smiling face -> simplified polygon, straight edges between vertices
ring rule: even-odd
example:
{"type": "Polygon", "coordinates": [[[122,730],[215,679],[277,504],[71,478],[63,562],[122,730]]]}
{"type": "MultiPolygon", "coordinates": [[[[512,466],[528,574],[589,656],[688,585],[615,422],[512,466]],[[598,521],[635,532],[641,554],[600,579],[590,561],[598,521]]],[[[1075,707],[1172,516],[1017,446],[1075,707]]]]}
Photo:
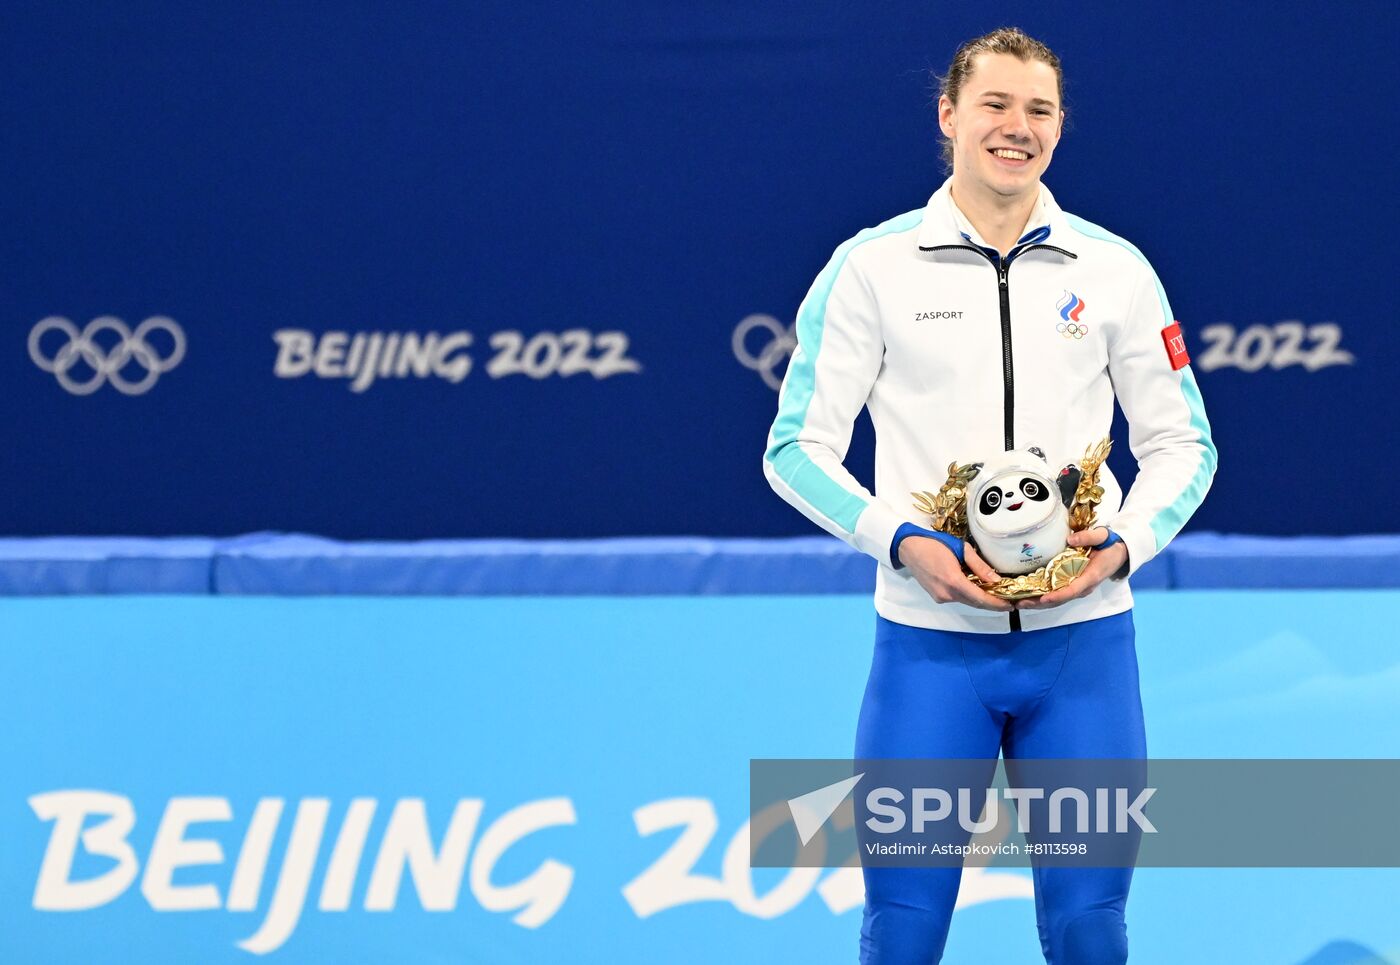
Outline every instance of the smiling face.
{"type": "Polygon", "coordinates": [[[1038,190],[1039,180],[1048,166],[1061,134],[1064,114],[1060,104],[1058,76],[1053,67],[1039,60],[1025,60],[1008,53],[980,53],[975,59],[973,68],[959,91],[956,105],[946,94],[939,98],[939,126],[953,144],[953,190],[963,196],[978,196],[1005,201],[1026,197],[1038,190]]]}
{"type": "Polygon", "coordinates": [[[989,482],[982,490],[977,502],[976,510],[979,525],[989,533],[1004,534],[1022,531],[1039,523],[1054,511],[1055,504],[1050,498],[1050,488],[1041,479],[1017,471],[1002,474],[989,482]]]}

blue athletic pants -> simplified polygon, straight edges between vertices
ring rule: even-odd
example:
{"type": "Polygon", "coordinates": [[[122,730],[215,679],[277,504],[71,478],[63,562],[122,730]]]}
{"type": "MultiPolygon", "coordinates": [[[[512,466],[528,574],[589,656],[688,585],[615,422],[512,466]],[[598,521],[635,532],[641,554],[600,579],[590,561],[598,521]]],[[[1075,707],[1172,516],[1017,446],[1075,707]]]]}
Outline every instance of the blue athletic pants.
{"type": "MultiPolygon", "coordinates": [[[[1147,755],[1131,611],[1104,618],[1040,631],[988,634],[927,630],[878,619],[873,663],[859,718],[855,757],[863,759],[938,758],[1035,759],[1094,758],[1140,759],[1147,755]]],[[[1042,950],[1049,965],[1120,965],[1128,960],[1124,913],[1132,868],[1038,868],[1034,870],[1035,906],[1042,950]]],[[[865,868],[866,902],[861,934],[861,965],[932,965],[941,959],[961,877],[959,868],[865,868]]]]}

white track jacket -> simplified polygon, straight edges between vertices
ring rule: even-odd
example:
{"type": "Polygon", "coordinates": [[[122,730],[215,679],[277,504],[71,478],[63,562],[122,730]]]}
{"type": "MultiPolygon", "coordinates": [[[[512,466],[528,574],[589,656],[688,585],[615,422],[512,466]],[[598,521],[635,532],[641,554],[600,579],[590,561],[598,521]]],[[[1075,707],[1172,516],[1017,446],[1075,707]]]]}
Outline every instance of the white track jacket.
{"type": "Polygon", "coordinates": [[[1054,469],[1077,460],[1110,431],[1115,395],[1130,425],[1128,444],[1140,468],[1127,499],[1105,464],[1101,479],[1105,492],[1098,517],[1127,543],[1131,573],[1162,550],[1202,502],[1215,472],[1216,454],[1200,395],[1189,366],[1174,369],[1162,332],[1174,319],[1165,294],[1146,258],[1130,243],[1059,208],[1045,187],[1024,235],[1004,260],[982,240],[956,207],[946,182],[922,208],[861,232],[838,247],[798,310],[795,347],[764,457],[764,472],[775,491],[813,521],[879,561],[875,609],[891,621],[925,628],[992,633],[1057,626],[1120,613],[1133,605],[1127,580],[1107,580],[1087,596],[1056,608],[1007,614],[936,602],[890,556],[894,533],[903,522],[932,525],[914,506],[911,492],[939,489],[952,462],[968,463],[1011,448],[1040,447],[1054,469]],[[862,487],[842,465],[860,408],[868,406],[876,433],[875,494],[862,487]]]}

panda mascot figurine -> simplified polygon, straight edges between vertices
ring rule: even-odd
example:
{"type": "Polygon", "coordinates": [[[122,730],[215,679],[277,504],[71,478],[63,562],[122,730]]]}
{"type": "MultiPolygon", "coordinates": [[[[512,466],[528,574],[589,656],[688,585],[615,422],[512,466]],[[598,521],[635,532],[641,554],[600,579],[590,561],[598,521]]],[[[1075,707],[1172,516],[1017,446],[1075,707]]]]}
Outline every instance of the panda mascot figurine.
{"type": "Polygon", "coordinates": [[[968,488],[966,507],[969,534],[980,555],[993,569],[1006,576],[1024,575],[1042,567],[1067,548],[1067,539],[1070,532],[1068,512],[1082,472],[1072,465],[1053,474],[1041,449],[1006,451],[982,463],[968,488]]]}

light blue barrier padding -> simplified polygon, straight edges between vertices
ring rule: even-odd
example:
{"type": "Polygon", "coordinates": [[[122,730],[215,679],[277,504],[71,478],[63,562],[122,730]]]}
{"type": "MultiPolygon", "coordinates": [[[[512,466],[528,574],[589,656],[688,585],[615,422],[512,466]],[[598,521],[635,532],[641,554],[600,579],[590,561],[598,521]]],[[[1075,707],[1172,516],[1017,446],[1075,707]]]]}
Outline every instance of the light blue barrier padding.
{"type": "Polygon", "coordinates": [[[211,592],[211,568],[216,541],[208,538],[105,538],[53,537],[49,538],[0,539],[0,595],[42,595],[156,593],[206,594],[211,592]]]}
{"type": "MultiPolygon", "coordinates": [[[[470,540],[403,542],[344,542],[300,534],[255,533],[228,539],[45,538],[0,540],[0,595],[163,593],[290,595],[704,595],[869,593],[877,563],[828,535],[782,539],[723,539],[665,537],[589,540],[470,540]]],[[[1183,535],[1133,576],[1136,590],[1215,588],[1380,588],[1400,586],[1400,535],[1272,538],[1197,533],[1183,535]]]]}
{"type": "MultiPolygon", "coordinates": [[[[868,595],[811,596],[573,598],[135,597],[0,600],[0,962],[51,965],[253,965],[257,963],[608,963],[612,965],[848,965],[856,960],[862,890],[859,873],[747,868],[749,759],[850,755],[876,622],[868,595]],[[501,895],[551,861],[572,870],[572,879],[501,895]],[[514,919],[529,894],[563,894],[523,923],[514,919]],[[46,896],[68,910],[34,907],[46,855],[53,859],[46,896]],[[455,849],[446,846],[452,815],[465,800],[465,811],[455,849]],[[534,828],[525,807],[549,805],[555,817],[534,828]],[[418,871],[403,870],[405,846],[416,843],[418,871]],[[264,929],[277,904],[290,907],[279,928],[264,929]]],[[[1134,615],[1149,751],[1156,757],[1400,758],[1400,656],[1390,624],[1400,591],[1141,592],[1134,615]]],[[[1361,948],[1400,962],[1400,869],[1142,869],[1135,872],[1128,913],[1133,965],[1339,965],[1341,950],[1361,948]]],[[[992,870],[1006,878],[966,880],[944,962],[1032,965],[1041,961],[1027,871],[992,870]]],[[[1388,802],[1377,801],[1377,833],[1386,833],[1388,802]]]]}
{"type": "Polygon", "coordinates": [[[561,541],[485,540],[401,542],[341,542],[305,535],[289,535],[218,549],[214,562],[213,592],[221,594],[326,595],[682,595],[869,592],[874,586],[875,562],[826,536],[770,540],[682,538],[650,538],[561,541]]]}
{"type": "Polygon", "coordinates": [[[1170,545],[1165,552],[1160,553],[1137,570],[1132,576],[1131,585],[1134,590],[1163,590],[1172,588],[1172,549],[1170,545]]]}
{"type": "Polygon", "coordinates": [[[1388,535],[1277,538],[1199,533],[1180,537],[1170,545],[1173,589],[1336,589],[1360,587],[1400,588],[1400,536],[1388,535]]]}

